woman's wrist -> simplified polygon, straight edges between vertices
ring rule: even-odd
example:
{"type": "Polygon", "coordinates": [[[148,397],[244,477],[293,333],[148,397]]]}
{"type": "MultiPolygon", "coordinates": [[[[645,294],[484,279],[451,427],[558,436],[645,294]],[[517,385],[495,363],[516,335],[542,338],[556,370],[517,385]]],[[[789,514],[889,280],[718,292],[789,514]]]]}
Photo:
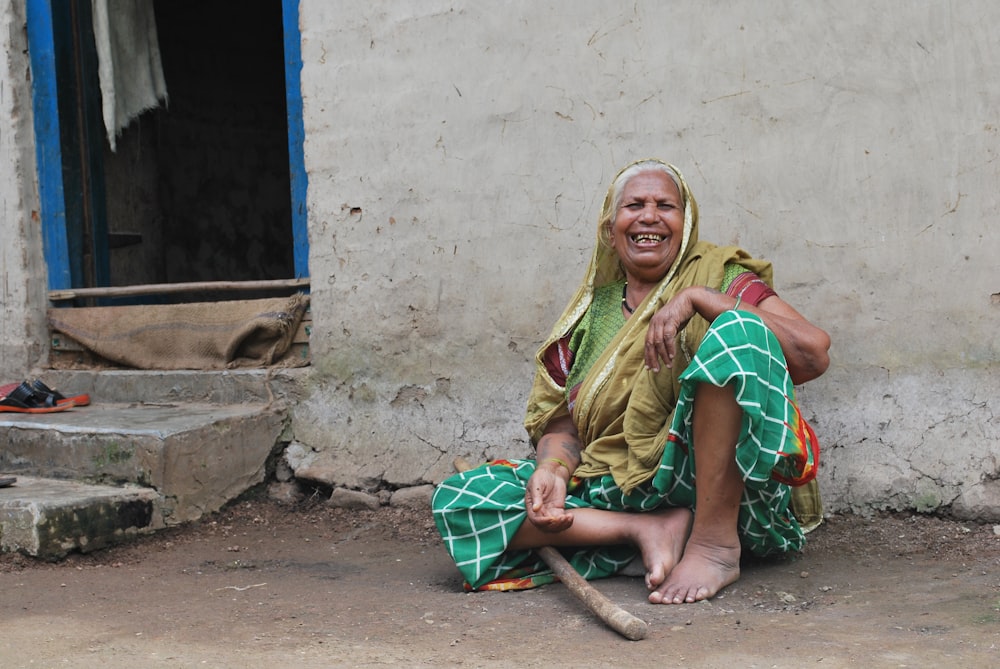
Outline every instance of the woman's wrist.
{"type": "Polygon", "coordinates": [[[538,462],[541,464],[548,463],[552,463],[559,467],[565,468],[566,471],[570,474],[572,474],[572,469],[570,465],[564,460],[560,458],[552,457],[545,457],[538,462]]]}
{"type": "Polygon", "coordinates": [[[572,478],[574,469],[571,464],[562,458],[558,457],[542,457],[536,459],[536,471],[541,470],[547,470],[556,476],[565,480],[567,485],[572,478]]]}

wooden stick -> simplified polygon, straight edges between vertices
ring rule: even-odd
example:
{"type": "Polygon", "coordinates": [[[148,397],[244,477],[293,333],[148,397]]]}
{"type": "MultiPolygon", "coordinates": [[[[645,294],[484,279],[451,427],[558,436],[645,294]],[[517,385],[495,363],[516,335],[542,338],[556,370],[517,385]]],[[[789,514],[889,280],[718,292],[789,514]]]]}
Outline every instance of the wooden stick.
{"type": "Polygon", "coordinates": [[[305,288],[310,285],[310,278],[250,281],[225,281],[164,284],[151,284],[115,287],[80,288],[49,291],[49,300],[55,302],[88,297],[118,297],[216,291],[246,291],[292,289],[305,288]]]}
{"type": "MultiPolygon", "coordinates": [[[[646,622],[634,616],[616,605],[581,576],[558,551],[549,546],[536,549],[543,560],[574,595],[593,613],[610,627],[629,640],[642,640],[648,635],[648,626],[646,622]]],[[[463,457],[455,458],[454,465],[457,471],[467,471],[473,467],[463,457]]]]}
{"type": "Polygon", "coordinates": [[[558,551],[549,546],[538,548],[537,551],[545,562],[573,594],[591,611],[609,626],[629,640],[642,640],[648,635],[648,626],[646,622],[634,616],[615,604],[583,578],[558,551]]]}

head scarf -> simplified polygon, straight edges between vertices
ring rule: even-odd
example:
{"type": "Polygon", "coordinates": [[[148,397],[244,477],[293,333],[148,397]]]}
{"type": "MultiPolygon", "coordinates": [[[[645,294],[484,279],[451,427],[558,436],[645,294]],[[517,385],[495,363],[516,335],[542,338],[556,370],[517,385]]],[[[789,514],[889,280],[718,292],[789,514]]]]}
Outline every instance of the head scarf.
{"type": "Polygon", "coordinates": [[[645,163],[664,165],[676,175],[684,207],[683,238],[676,258],[659,284],[640,303],[581,384],[572,415],[585,449],[577,474],[586,477],[611,473],[626,492],[652,475],[660,459],[680,387],[678,378],[710,324],[696,314],[678,336],[681,352],[673,366],[654,373],[644,368],[644,343],[648,323],[653,314],[682,289],[694,285],[721,287],[726,262],[739,262],[771,284],[770,263],[754,260],[738,247],[720,247],[698,240],[698,207],[680,171],[668,163],[654,159],[635,161],[619,171],[609,188],[598,220],[597,241],[583,281],[536,354],[536,377],[528,402],[525,426],[534,444],[552,419],[568,413],[564,390],[550,378],[542,359],[548,347],[571,332],[592,303],[596,288],[626,278],[616,251],[606,243],[606,224],[615,218],[614,184],[626,170],[645,163]]]}
{"type": "Polygon", "coordinates": [[[664,278],[667,283],[681,263],[687,249],[698,241],[698,206],[679,170],[671,164],[655,159],[645,159],[630,163],[619,171],[609,186],[598,221],[597,239],[590,267],[593,268],[593,277],[587,276],[584,281],[584,286],[590,281],[591,287],[595,288],[624,279],[625,275],[616,250],[610,246],[608,237],[610,228],[617,216],[615,197],[617,189],[619,198],[627,183],[618,184],[621,177],[627,172],[639,166],[643,168],[631,175],[628,180],[641,173],[664,170],[669,171],[680,192],[684,213],[682,240],[677,256],[664,278]]]}
{"type": "MultiPolygon", "coordinates": [[[[538,352],[544,351],[548,346],[571,330],[589,306],[598,287],[624,279],[625,275],[617,253],[610,245],[607,238],[607,225],[615,219],[614,204],[615,186],[620,176],[630,169],[641,164],[659,164],[669,169],[676,176],[684,208],[684,220],[681,246],[673,263],[658,288],[650,293],[659,293],[676,273],[690,247],[698,241],[698,210],[696,202],[679,170],[671,164],[655,159],[645,159],[632,162],[619,170],[608,189],[598,221],[595,247],[584,278],[576,293],[554,326],[548,338],[538,352]]],[[[651,304],[648,298],[643,304],[651,304]]]]}

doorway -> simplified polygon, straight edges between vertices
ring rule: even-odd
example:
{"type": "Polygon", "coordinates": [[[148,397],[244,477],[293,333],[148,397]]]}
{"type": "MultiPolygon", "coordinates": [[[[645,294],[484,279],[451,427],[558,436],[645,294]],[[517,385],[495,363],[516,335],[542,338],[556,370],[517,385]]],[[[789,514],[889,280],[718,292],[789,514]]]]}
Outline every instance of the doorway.
{"type": "Polygon", "coordinates": [[[243,288],[242,298],[302,288],[308,280],[300,83],[298,0],[244,0],[237,9],[228,0],[154,0],[156,28],[168,98],[167,103],[141,114],[117,135],[113,151],[99,114],[100,99],[90,21],[92,0],[28,0],[29,49],[31,53],[43,231],[51,300],[59,306],[221,299],[232,290],[243,288]]]}

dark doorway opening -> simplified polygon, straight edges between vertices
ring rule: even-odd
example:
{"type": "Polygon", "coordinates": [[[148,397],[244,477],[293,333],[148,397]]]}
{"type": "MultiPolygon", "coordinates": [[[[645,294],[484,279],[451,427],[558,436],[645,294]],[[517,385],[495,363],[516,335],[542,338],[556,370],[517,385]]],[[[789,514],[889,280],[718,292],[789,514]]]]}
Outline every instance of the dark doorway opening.
{"type": "Polygon", "coordinates": [[[220,0],[157,0],[155,7],[160,49],[169,98],[168,106],[146,113],[124,131],[113,154],[106,142],[105,169],[109,233],[131,234],[136,243],[110,250],[112,284],[116,285],[283,279],[294,276],[281,5],[280,0],[244,0],[235,12],[231,2],[220,0]]]}
{"type": "Polygon", "coordinates": [[[114,151],[103,127],[91,0],[28,0],[30,50],[35,81],[36,136],[39,146],[43,225],[50,276],[50,298],[60,306],[111,302],[216,300],[203,285],[222,282],[224,294],[238,284],[308,283],[304,171],[301,164],[301,99],[298,89],[298,48],[297,3],[293,0],[244,0],[237,9],[227,0],[154,0],[156,34],[169,102],[141,114],[119,132],[114,151]],[[131,290],[182,284],[201,285],[197,296],[176,290],[131,290]],[[84,289],[68,296],[65,289],[84,289]]]}
{"type": "Polygon", "coordinates": [[[140,312],[158,323],[194,306],[203,310],[190,324],[199,333],[224,305],[186,305],[178,303],[223,300],[251,320],[264,316],[281,322],[280,343],[302,363],[308,364],[308,299],[296,292],[308,291],[307,184],[302,151],[304,137],[300,83],[301,58],[297,0],[246,0],[236,9],[226,0],[149,0],[111,10],[104,0],[26,0],[43,243],[49,275],[51,353],[75,356],[70,364],[87,366],[91,351],[112,351],[104,356],[113,362],[140,312]],[[105,103],[129,92],[162,67],[167,92],[156,82],[152,102],[145,98],[128,113],[109,112],[124,121],[110,138],[104,126],[105,103]],[[57,325],[71,315],[97,333],[93,346],[80,347],[83,329],[57,325]],[[134,51],[107,60],[102,55],[127,43],[134,51]],[[108,91],[107,63],[134,65],[115,69],[114,86],[108,91]],[[260,297],[282,297],[263,312],[260,297]],[[115,349],[98,348],[108,341],[115,341],[115,349]],[[116,306],[111,310],[72,308],[116,306]]]}

